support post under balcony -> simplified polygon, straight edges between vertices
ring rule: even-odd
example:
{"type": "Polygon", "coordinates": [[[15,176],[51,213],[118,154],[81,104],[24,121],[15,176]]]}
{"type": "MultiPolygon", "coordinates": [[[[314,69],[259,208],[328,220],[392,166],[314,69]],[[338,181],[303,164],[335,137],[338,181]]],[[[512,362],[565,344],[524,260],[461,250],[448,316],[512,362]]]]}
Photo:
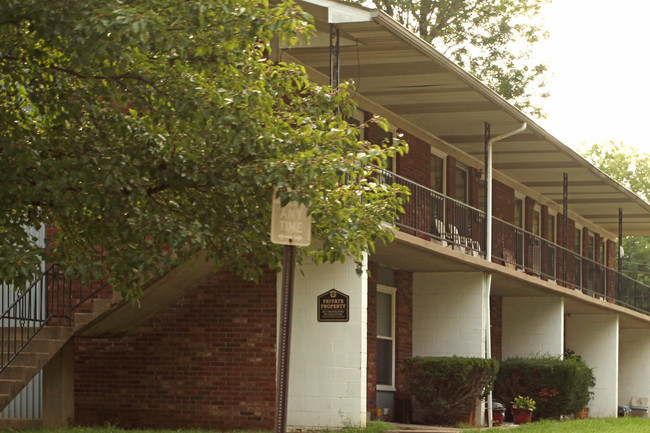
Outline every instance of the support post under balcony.
{"type": "MultiPolygon", "coordinates": [[[[491,200],[486,199],[491,196],[488,190],[492,187],[488,187],[487,176],[487,167],[492,165],[491,158],[492,156],[490,152],[488,155],[488,144],[491,137],[491,125],[485,121],[485,130],[484,134],[485,140],[485,157],[484,161],[485,175],[485,184],[486,210],[486,216],[492,213],[488,211],[488,207],[492,208],[491,207],[491,200]]],[[[491,232],[488,232],[487,225],[491,225],[491,218],[486,218],[486,227],[484,243],[486,247],[485,254],[485,260],[491,261],[492,254],[491,247],[491,232]]]]}
{"type": "Polygon", "coordinates": [[[622,272],[622,256],[621,251],[622,247],[623,227],[623,215],[622,210],[620,207],[618,210],[618,238],[617,261],[617,267],[619,274],[622,272]]]}
{"type": "Polygon", "coordinates": [[[340,66],[339,64],[340,56],[339,31],[340,30],[330,23],[329,52],[330,50],[330,86],[334,89],[338,89],[340,82],[340,66]]]}
{"type": "Polygon", "coordinates": [[[566,282],[568,258],[566,252],[569,248],[569,175],[565,173],[562,179],[562,246],[564,247],[563,272],[562,280],[566,282]]]}

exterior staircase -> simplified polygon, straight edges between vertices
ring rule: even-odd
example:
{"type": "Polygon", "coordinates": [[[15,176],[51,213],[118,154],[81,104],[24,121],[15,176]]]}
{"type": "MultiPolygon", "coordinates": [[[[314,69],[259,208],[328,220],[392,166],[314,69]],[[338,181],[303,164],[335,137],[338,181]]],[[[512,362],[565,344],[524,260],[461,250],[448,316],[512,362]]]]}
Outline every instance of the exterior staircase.
{"type": "MultiPolygon", "coordinates": [[[[214,262],[206,260],[205,254],[199,253],[194,258],[176,267],[163,277],[150,281],[143,286],[143,294],[137,302],[126,302],[108,286],[85,290],[85,295],[75,296],[66,291],[63,297],[66,304],[63,312],[57,307],[47,306],[48,313],[30,311],[39,309],[33,307],[34,302],[27,293],[33,290],[39,292],[31,298],[48,299],[48,304],[53,304],[62,295],[51,292],[60,290],[61,285],[52,282],[53,274],[48,268],[41,281],[35,283],[8,308],[0,318],[0,410],[6,407],[21,391],[69,341],[75,337],[118,337],[132,331],[180,298],[186,293],[214,274],[214,262]]],[[[72,291],[76,289],[73,284],[66,282],[72,291]]],[[[9,289],[5,286],[1,286],[4,291],[9,289]]]]}

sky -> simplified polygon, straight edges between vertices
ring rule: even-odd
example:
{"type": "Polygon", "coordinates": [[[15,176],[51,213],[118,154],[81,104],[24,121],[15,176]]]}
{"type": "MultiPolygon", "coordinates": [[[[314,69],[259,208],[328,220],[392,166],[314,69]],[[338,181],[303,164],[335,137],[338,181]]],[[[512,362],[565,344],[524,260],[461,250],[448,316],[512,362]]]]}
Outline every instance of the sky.
{"type": "Polygon", "coordinates": [[[534,47],[536,59],[546,60],[553,75],[548,80],[551,96],[541,102],[548,119],[541,119],[536,122],[565,144],[575,149],[583,142],[589,144],[611,140],[634,146],[650,154],[650,33],[650,3],[646,0],[554,0],[552,4],[544,5],[545,28],[550,32],[550,38],[534,47]]]}

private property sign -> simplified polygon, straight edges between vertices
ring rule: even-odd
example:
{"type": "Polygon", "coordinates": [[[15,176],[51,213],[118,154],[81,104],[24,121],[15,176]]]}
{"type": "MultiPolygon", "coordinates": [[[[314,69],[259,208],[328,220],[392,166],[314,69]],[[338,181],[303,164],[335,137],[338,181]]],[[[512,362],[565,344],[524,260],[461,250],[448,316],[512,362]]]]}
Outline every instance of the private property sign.
{"type": "Polygon", "coordinates": [[[288,203],[284,206],[281,205],[281,201],[275,192],[272,204],[271,241],[277,244],[299,246],[309,246],[311,239],[311,215],[308,215],[306,206],[300,204],[294,201],[288,203]]]}
{"type": "Polygon", "coordinates": [[[349,321],[349,296],[337,290],[333,289],[318,296],[317,300],[318,306],[318,322],[345,322],[349,321]]]}

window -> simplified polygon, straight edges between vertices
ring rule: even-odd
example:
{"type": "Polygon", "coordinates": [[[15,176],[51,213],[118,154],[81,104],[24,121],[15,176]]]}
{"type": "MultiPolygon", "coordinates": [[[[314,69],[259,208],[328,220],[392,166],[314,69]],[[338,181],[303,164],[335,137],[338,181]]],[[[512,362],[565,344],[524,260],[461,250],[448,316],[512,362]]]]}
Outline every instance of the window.
{"type": "Polygon", "coordinates": [[[467,203],[468,179],[468,171],[466,167],[459,163],[457,163],[456,170],[456,184],[455,199],[464,203],[467,203]]]}
{"type": "Polygon", "coordinates": [[[436,154],[431,154],[431,189],[440,193],[444,193],[444,159],[436,154]]]}
{"type": "Polygon", "coordinates": [[[514,208],[514,224],[516,227],[523,228],[523,200],[519,198],[515,198],[514,208]]]}
{"type": "Polygon", "coordinates": [[[478,194],[478,208],[483,210],[487,210],[486,201],[486,182],[484,178],[479,179],[478,194]]]}
{"type": "Polygon", "coordinates": [[[574,231],[575,234],[574,239],[574,252],[578,254],[582,253],[581,252],[581,229],[579,228],[575,228],[574,231]]]}
{"type": "Polygon", "coordinates": [[[605,249],[606,242],[603,240],[599,246],[600,250],[599,259],[600,257],[600,264],[605,265],[606,261],[605,259],[605,255],[606,247],[605,249]]]}
{"type": "Polygon", "coordinates": [[[547,226],[547,239],[551,242],[555,242],[556,217],[556,216],[549,213],[548,215],[547,226]]]}
{"type": "Polygon", "coordinates": [[[541,234],[541,210],[540,205],[536,204],[535,204],[533,209],[532,228],[532,233],[535,235],[540,236],[541,234]]]}
{"type": "Polygon", "coordinates": [[[378,285],[377,292],[377,384],[377,390],[394,390],[395,348],[395,299],[396,289],[390,287],[378,285]]]}
{"type": "Polygon", "coordinates": [[[587,256],[590,260],[594,260],[595,254],[595,238],[594,234],[590,233],[589,232],[588,237],[587,256]]]}

